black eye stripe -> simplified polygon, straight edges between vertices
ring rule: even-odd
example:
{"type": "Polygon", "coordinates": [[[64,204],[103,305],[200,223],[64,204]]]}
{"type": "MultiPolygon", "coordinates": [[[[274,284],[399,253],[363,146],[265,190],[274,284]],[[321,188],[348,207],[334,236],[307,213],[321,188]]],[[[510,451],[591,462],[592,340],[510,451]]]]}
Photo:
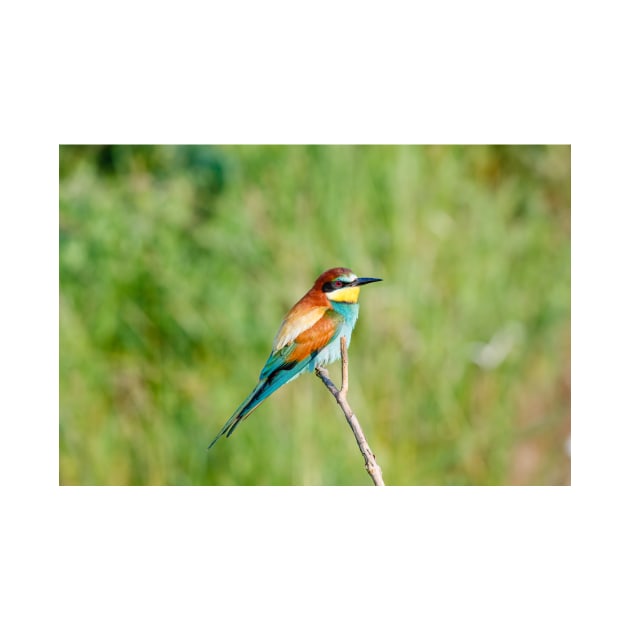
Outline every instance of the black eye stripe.
{"type": "Polygon", "coordinates": [[[346,281],[339,279],[327,282],[321,287],[324,292],[329,292],[340,289],[345,286],[349,286],[353,285],[354,281],[346,281]]]}

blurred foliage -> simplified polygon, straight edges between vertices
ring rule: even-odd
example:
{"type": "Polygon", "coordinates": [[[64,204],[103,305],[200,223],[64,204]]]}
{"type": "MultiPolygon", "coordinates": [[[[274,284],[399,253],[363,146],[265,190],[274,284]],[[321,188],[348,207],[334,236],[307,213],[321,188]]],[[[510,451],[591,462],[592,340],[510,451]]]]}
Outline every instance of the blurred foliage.
{"type": "MultiPolygon", "coordinates": [[[[333,399],[315,376],[305,375],[276,392],[226,440],[207,451],[207,445],[256,382],[282,317],[324,269],[343,264],[361,275],[383,277],[384,282],[363,289],[361,313],[350,353],[350,399],[389,484],[570,484],[570,464],[566,449],[570,426],[570,147],[561,146],[61,146],[60,155],[60,484],[371,484],[354,439],[333,399]]],[[[339,382],[338,365],[330,373],[339,382]]]]}

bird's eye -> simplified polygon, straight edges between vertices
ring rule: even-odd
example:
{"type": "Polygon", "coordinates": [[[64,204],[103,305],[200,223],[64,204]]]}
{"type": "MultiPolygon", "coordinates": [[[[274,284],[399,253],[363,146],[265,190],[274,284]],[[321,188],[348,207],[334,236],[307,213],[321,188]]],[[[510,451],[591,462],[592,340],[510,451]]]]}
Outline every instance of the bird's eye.
{"type": "Polygon", "coordinates": [[[334,287],[337,288],[341,288],[343,286],[343,282],[339,280],[336,280],[334,283],[334,287]]]}

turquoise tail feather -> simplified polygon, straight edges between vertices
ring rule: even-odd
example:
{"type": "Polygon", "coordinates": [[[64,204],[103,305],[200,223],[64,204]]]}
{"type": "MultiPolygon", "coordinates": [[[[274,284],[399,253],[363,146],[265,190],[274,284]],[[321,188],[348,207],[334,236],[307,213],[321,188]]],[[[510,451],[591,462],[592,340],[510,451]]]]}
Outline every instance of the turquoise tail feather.
{"type": "Polygon", "coordinates": [[[209,449],[224,435],[229,437],[241,421],[251,414],[261,403],[279,388],[308,369],[314,369],[309,364],[312,360],[312,356],[298,363],[282,363],[272,371],[269,370],[269,360],[261,373],[262,378],[254,389],[228,420],[207,448],[209,449]]]}
{"type": "Polygon", "coordinates": [[[213,440],[208,447],[209,450],[219,439],[221,437],[227,433],[227,437],[229,437],[239,423],[252,412],[268,395],[261,398],[260,393],[266,383],[261,381],[223,426],[221,430],[213,440]],[[253,401],[258,394],[259,400],[253,401]]]}

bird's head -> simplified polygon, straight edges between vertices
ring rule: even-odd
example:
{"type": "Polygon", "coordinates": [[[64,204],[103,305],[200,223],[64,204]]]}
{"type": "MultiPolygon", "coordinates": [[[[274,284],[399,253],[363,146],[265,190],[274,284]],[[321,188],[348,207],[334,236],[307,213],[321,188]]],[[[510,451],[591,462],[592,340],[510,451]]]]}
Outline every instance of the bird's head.
{"type": "Polygon", "coordinates": [[[357,303],[360,291],[360,286],[366,284],[381,281],[381,278],[372,278],[368,277],[358,278],[349,268],[337,267],[326,271],[319,276],[315,283],[314,288],[324,293],[329,300],[334,302],[357,303]]]}

